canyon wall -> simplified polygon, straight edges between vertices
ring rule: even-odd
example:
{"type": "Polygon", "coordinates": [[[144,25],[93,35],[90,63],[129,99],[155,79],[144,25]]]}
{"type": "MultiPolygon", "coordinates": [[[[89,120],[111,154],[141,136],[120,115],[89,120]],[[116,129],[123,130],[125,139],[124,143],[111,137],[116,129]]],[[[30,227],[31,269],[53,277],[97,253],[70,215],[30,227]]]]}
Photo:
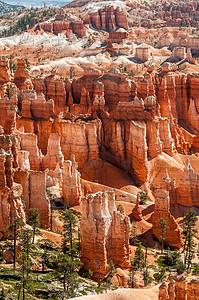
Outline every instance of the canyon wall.
{"type": "MultiPolygon", "coordinates": [[[[80,173],[84,174],[91,173],[92,164],[100,158],[104,163],[108,162],[124,172],[128,173],[133,183],[143,187],[148,193],[155,192],[156,188],[168,190],[169,195],[164,191],[157,196],[154,214],[154,220],[161,217],[166,218],[172,231],[173,240],[167,242],[173,247],[180,247],[180,235],[178,227],[173,218],[176,205],[191,207],[198,205],[198,180],[197,167],[193,169],[198,163],[198,155],[187,156],[192,151],[196,151],[197,135],[198,76],[194,74],[185,74],[178,72],[172,63],[164,63],[158,73],[149,68],[140,76],[129,78],[115,69],[103,73],[93,68],[85,67],[83,76],[69,80],[58,76],[55,72],[48,75],[41,74],[32,79],[26,71],[24,61],[19,61],[17,70],[12,80],[7,62],[3,60],[0,64],[1,73],[0,124],[0,131],[3,138],[0,147],[2,151],[2,171],[2,182],[6,181],[4,185],[5,195],[9,194],[9,189],[16,184],[22,186],[26,213],[33,207],[41,208],[42,226],[49,226],[49,201],[46,197],[46,189],[53,186],[60,189],[61,195],[70,206],[79,205],[81,201],[80,173]],[[172,183],[176,175],[175,184],[166,186],[159,173],[165,172],[167,168],[172,183]],[[32,191],[34,187],[41,192],[37,198],[32,191]],[[6,88],[10,84],[11,98],[6,93],[6,88]],[[34,178],[40,178],[38,187],[34,178]],[[161,199],[164,199],[165,206],[161,207],[161,199]],[[195,106],[194,115],[189,114],[195,106]],[[186,162],[186,157],[190,157],[190,163],[186,162]],[[71,158],[75,155],[75,161],[71,158]]],[[[154,235],[160,238],[156,222],[154,222],[154,235]]],[[[6,195],[3,203],[9,202],[6,195]]],[[[4,208],[9,211],[9,207],[4,204],[4,208]]]]}

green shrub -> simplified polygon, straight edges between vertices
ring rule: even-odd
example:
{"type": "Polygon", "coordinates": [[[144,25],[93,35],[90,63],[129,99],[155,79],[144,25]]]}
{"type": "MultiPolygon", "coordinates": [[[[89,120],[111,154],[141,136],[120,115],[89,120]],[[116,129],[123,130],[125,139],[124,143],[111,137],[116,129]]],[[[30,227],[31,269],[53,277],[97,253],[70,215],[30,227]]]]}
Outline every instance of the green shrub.
{"type": "Polygon", "coordinates": [[[199,265],[194,265],[192,268],[192,274],[198,276],[199,276],[199,265]]]}
{"type": "Polygon", "coordinates": [[[154,273],[153,276],[156,282],[159,283],[163,281],[164,281],[165,277],[166,279],[166,273],[165,275],[166,271],[166,268],[162,267],[163,268],[160,268],[158,272],[154,273]]]}
{"type": "Polygon", "coordinates": [[[185,269],[186,271],[186,265],[181,261],[183,260],[179,260],[176,265],[177,274],[179,275],[183,273],[184,273],[185,269]]]}
{"type": "Polygon", "coordinates": [[[148,197],[146,193],[142,191],[138,192],[138,193],[140,201],[139,204],[144,205],[145,205],[148,199],[148,197]]]}

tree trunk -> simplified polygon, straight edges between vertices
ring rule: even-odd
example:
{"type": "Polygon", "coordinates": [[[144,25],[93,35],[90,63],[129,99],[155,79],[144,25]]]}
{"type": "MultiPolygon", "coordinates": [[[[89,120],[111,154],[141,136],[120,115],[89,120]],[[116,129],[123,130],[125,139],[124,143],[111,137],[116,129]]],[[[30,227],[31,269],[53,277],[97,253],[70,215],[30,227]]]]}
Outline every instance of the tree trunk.
{"type": "Polygon", "coordinates": [[[164,246],[164,230],[162,230],[162,243],[161,254],[163,254],[164,246]]]}
{"type": "MultiPolygon", "coordinates": [[[[23,300],[25,300],[25,274],[24,265],[23,268],[23,300]]],[[[25,262],[24,261],[24,263],[25,263],[25,262]]]]}
{"type": "Polygon", "coordinates": [[[53,209],[52,200],[50,200],[51,216],[50,217],[50,226],[52,232],[53,229],[53,209]]]}
{"type": "Polygon", "coordinates": [[[72,229],[72,223],[70,219],[70,243],[71,257],[73,261],[73,250],[72,252],[73,246],[73,242],[72,229]]]}
{"type": "Polygon", "coordinates": [[[36,229],[34,225],[33,230],[33,239],[32,243],[34,244],[35,237],[35,233],[36,229]]]}
{"type": "Polygon", "coordinates": [[[16,233],[17,235],[16,230],[16,225],[15,223],[14,230],[14,260],[13,265],[14,271],[16,268],[16,233]]]}
{"type": "Polygon", "coordinates": [[[16,299],[20,300],[21,289],[21,285],[19,288],[18,298],[16,299]]]}
{"type": "Polygon", "coordinates": [[[64,288],[64,295],[66,291],[66,276],[64,274],[64,284],[63,282],[64,288]]]}

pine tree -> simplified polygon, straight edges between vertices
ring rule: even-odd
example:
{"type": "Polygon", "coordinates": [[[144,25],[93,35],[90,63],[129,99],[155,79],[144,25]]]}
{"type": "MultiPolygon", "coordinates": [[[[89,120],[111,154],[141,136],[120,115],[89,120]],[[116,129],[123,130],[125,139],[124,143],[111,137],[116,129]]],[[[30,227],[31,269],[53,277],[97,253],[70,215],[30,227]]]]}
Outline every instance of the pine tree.
{"type": "Polygon", "coordinates": [[[128,283],[131,288],[135,288],[135,275],[136,271],[134,265],[133,267],[133,262],[131,262],[131,268],[129,274],[129,278],[128,283]]]}
{"type": "Polygon", "coordinates": [[[113,276],[116,272],[116,270],[113,262],[112,259],[109,263],[108,269],[110,277],[111,276],[113,276]]]}
{"type": "Polygon", "coordinates": [[[190,266],[193,258],[194,256],[194,246],[195,246],[193,238],[197,231],[195,228],[197,220],[196,213],[196,212],[191,209],[187,212],[187,213],[183,219],[183,233],[184,244],[183,248],[184,256],[184,263],[186,266],[188,270],[190,266]]]}
{"type": "Polygon", "coordinates": [[[44,251],[41,255],[42,262],[41,260],[42,268],[42,272],[44,272],[45,268],[45,267],[47,264],[49,260],[49,255],[46,249],[44,249],[44,251]]]}
{"type": "Polygon", "coordinates": [[[145,268],[144,269],[143,274],[144,286],[146,286],[152,281],[152,277],[151,279],[149,271],[148,269],[148,266],[145,268]]]}
{"type": "Polygon", "coordinates": [[[11,87],[8,85],[7,85],[5,93],[8,99],[10,99],[12,95],[11,91],[11,87]]]}
{"type": "Polygon", "coordinates": [[[25,60],[26,67],[29,71],[30,69],[30,63],[28,59],[27,58],[23,59],[25,60]]]}
{"type": "Polygon", "coordinates": [[[145,205],[148,199],[148,197],[146,193],[142,191],[138,192],[138,193],[140,200],[139,204],[144,205],[145,205]]]}
{"type": "Polygon", "coordinates": [[[165,280],[166,277],[165,272],[166,274],[166,269],[165,267],[161,267],[158,271],[158,272],[153,274],[153,276],[156,282],[159,283],[165,280]]]}
{"type": "Polygon", "coordinates": [[[29,281],[30,281],[30,277],[26,275],[29,273],[29,269],[28,271],[27,266],[29,266],[29,260],[25,251],[21,251],[18,261],[18,262],[20,266],[20,271],[22,272],[22,276],[21,283],[19,289],[18,295],[18,299],[20,299],[21,291],[22,289],[22,299],[25,300],[25,290],[29,281]]]}
{"type": "Polygon", "coordinates": [[[22,255],[24,252],[26,255],[26,257],[23,255],[24,258],[26,258],[26,270],[27,276],[28,276],[31,269],[32,264],[32,260],[31,259],[33,255],[33,251],[35,248],[33,244],[32,245],[33,231],[27,228],[24,228],[19,235],[19,246],[21,247],[21,251],[22,255]]]}
{"type": "MultiPolygon", "coordinates": [[[[150,273],[149,273],[147,260],[148,252],[148,246],[147,246],[146,245],[144,259],[144,263],[143,268],[144,266],[143,273],[144,286],[147,286],[152,280],[151,276],[150,278],[150,273]]],[[[147,244],[148,245],[148,242],[147,244]]]]}
{"type": "Polygon", "coordinates": [[[137,241],[137,231],[136,222],[134,221],[133,220],[131,226],[130,241],[131,241],[133,245],[135,245],[137,241]]]}
{"type": "Polygon", "coordinates": [[[144,254],[142,250],[141,242],[138,242],[137,245],[137,247],[135,252],[135,256],[132,263],[133,264],[133,268],[134,267],[138,270],[140,269],[141,270],[143,269],[144,263],[144,254]]]}
{"type": "Polygon", "coordinates": [[[73,259],[67,254],[61,253],[55,258],[54,262],[55,268],[54,275],[57,279],[63,283],[63,287],[64,297],[66,296],[68,300],[68,298],[76,296],[76,290],[78,287],[78,283],[77,279],[78,275],[76,271],[80,264],[80,261],[77,259],[73,259]]]}
{"type": "Polygon", "coordinates": [[[53,204],[54,198],[53,200],[53,195],[49,189],[47,189],[46,192],[48,199],[50,203],[50,228],[52,232],[53,229],[53,204]]]}
{"type": "Polygon", "coordinates": [[[71,256],[73,260],[74,255],[77,254],[76,241],[75,235],[77,234],[77,219],[75,215],[74,216],[74,211],[69,209],[66,209],[61,213],[61,217],[60,217],[63,222],[63,229],[62,236],[63,234],[62,243],[62,247],[63,253],[71,255],[71,256]]]}
{"type": "Polygon", "coordinates": [[[18,295],[18,299],[20,299],[20,298],[21,288],[22,290],[22,299],[25,300],[25,290],[28,286],[29,283],[30,285],[31,279],[30,275],[32,264],[33,266],[32,259],[32,258],[34,246],[32,243],[33,234],[32,230],[26,228],[22,230],[19,236],[20,240],[19,239],[19,244],[21,248],[21,252],[19,257],[18,262],[20,266],[22,274],[21,285],[18,295]]]}
{"type": "Polygon", "coordinates": [[[162,218],[160,218],[159,223],[161,230],[161,238],[162,244],[161,249],[161,253],[163,253],[165,240],[166,238],[166,230],[167,230],[170,228],[167,226],[168,224],[169,223],[162,218]]]}
{"type": "Polygon", "coordinates": [[[13,257],[14,255],[13,268],[15,271],[16,267],[16,250],[17,242],[21,228],[21,227],[25,225],[24,222],[22,222],[20,218],[18,218],[14,217],[13,219],[13,223],[8,227],[6,228],[12,233],[8,236],[13,237],[13,257]]]}
{"type": "Polygon", "coordinates": [[[33,237],[32,242],[34,245],[35,235],[41,235],[41,231],[39,229],[40,225],[40,221],[39,219],[40,213],[38,209],[37,208],[33,208],[29,210],[30,212],[29,223],[33,228],[33,237]]]}
{"type": "Polygon", "coordinates": [[[5,291],[3,286],[0,292],[0,300],[5,300],[6,298],[6,296],[5,291]]]}

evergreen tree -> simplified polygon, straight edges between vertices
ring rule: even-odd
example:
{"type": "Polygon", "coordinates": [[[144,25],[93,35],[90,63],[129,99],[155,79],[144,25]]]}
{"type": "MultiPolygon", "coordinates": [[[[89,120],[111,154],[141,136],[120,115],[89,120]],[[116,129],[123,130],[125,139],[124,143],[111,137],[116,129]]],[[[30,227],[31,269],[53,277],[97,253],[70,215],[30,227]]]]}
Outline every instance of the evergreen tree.
{"type": "Polygon", "coordinates": [[[20,254],[18,261],[18,262],[20,266],[20,271],[22,272],[22,276],[21,283],[19,289],[18,295],[18,299],[20,299],[21,291],[22,289],[22,299],[25,300],[25,290],[27,286],[29,281],[30,281],[30,276],[27,276],[27,273],[29,273],[29,269],[27,269],[27,265],[28,267],[30,262],[25,251],[22,251],[20,254]]]}
{"type": "Polygon", "coordinates": [[[176,270],[178,275],[179,275],[185,272],[186,270],[186,266],[183,262],[182,260],[179,260],[176,265],[176,270]]]}
{"type": "Polygon", "coordinates": [[[143,274],[144,286],[146,286],[153,280],[150,275],[148,268],[148,267],[147,265],[144,269],[143,274]]]}
{"type": "Polygon", "coordinates": [[[63,229],[62,236],[63,234],[62,243],[62,249],[63,253],[71,255],[72,260],[74,256],[76,254],[77,254],[76,240],[75,236],[77,233],[77,219],[75,215],[74,216],[74,211],[70,209],[66,209],[61,213],[61,217],[60,217],[63,222],[63,229]]]}
{"type": "Polygon", "coordinates": [[[156,282],[159,283],[165,280],[166,276],[165,274],[166,272],[166,268],[162,267],[157,271],[159,272],[154,273],[153,276],[156,282]]]}
{"type": "Polygon", "coordinates": [[[30,63],[28,59],[27,58],[23,59],[25,60],[26,67],[29,71],[30,69],[30,63]]]}
{"type": "Polygon", "coordinates": [[[25,258],[26,260],[26,265],[25,267],[27,275],[28,276],[31,269],[32,264],[32,260],[31,259],[33,255],[33,251],[35,248],[33,244],[32,245],[33,231],[27,228],[24,228],[19,235],[19,244],[21,248],[21,252],[24,260],[25,258]],[[22,254],[25,253],[26,255],[26,256],[22,254]]]}
{"type": "Polygon", "coordinates": [[[165,266],[174,267],[175,267],[179,260],[181,260],[180,256],[181,256],[179,251],[177,250],[171,251],[167,250],[165,254],[162,258],[162,262],[165,266]]]}
{"type": "Polygon", "coordinates": [[[6,296],[5,291],[3,286],[0,292],[0,300],[6,300],[6,296]]]}
{"type": "Polygon", "coordinates": [[[22,230],[19,236],[20,240],[19,239],[19,244],[21,248],[21,252],[19,257],[18,262],[20,266],[22,274],[21,285],[19,289],[18,298],[19,300],[20,298],[21,290],[22,288],[22,299],[25,300],[25,291],[28,287],[31,282],[31,278],[30,274],[32,265],[33,265],[32,260],[32,258],[34,246],[32,243],[33,234],[32,230],[26,228],[22,230]]]}
{"type": "Polygon", "coordinates": [[[8,236],[13,237],[13,254],[14,258],[13,267],[15,270],[16,266],[16,250],[17,242],[21,228],[21,227],[25,225],[24,222],[22,222],[20,218],[18,218],[14,217],[13,219],[13,223],[8,227],[6,228],[12,233],[8,236]]]}
{"type": "Polygon", "coordinates": [[[110,276],[113,276],[116,272],[116,270],[113,262],[112,259],[109,263],[108,270],[110,276]]]}
{"type": "MultiPolygon", "coordinates": [[[[144,261],[143,270],[143,274],[144,286],[147,286],[152,280],[152,278],[150,276],[150,272],[149,274],[147,259],[148,251],[148,247],[147,245],[145,249],[144,261]]],[[[148,243],[146,244],[148,245],[148,243]]]]}
{"type": "Polygon", "coordinates": [[[107,293],[109,289],[110,289],[112,284],[111,280],[112,279],[108,277],[107,279],[106,277],[105,283],[104,281],[103,287],[106,292],[107,293]]]}
{"type": "Polygon", "coordinates": [[[138,192],[138,193],[140,201],[139,204],[144,205],[145,205],[148,199],[148,197],[146,193],[142,191],[138,192]]]}
{"type": "Polygon", "coordinates": [[[53,204],[54,198],[53,200],[53,195],[49,189],[47,189],[46,192],[48,199],[50,203],[50,228],[52,232],[53,229],[53,204]]]}
{"type": "Polygon", "coordinates": [[[49,255],[46,249],[44,249],[44,251],[41,255],[42,263],[41,261],[42,267],[42,271],[43,273],[45,269],[45,265],[46,267],[49,261],[49,255]]]}
{"type": "Polygon", "coordinates": [[[130,236],[130,240],[134,246],[137,242],[137,231],[136,222],[134,221],[132,221],[131,230],[130,236]]]}
{"type": "Polygon", "coordinates": [[[12,96],[11,87],[8,85],[7,85],[5,93],[8,99],[10,99],[12,96]]]}
{"type": "Polygon", "coordinates": [[[167,226],[168,224],[169,223],[162,218],[160,218],[159,223],[161,230],[161,238],[162,244],[161,249],[161,253],[163,253],[165,240],[166,238],[166,230],[167,230],[170,228],[167,226]]]}
{"type": "Polygon", "coordinates": [[[131,268],[129,273],[129,277],[128,284],[129,284],[131,288],[135,288],[135,276],[136,270],[134,266],[133,267],[133,262],[131,262],[131,268]]]}
{"type": "Polygon", "coordinates": [[[38,209],[37,208],[33,208],[29,210],[30,212],[29,223],[33,228],[33,236],[32,243],[34,244],[35,235],[41,235],[41,231],[39,229],[40,225],[40,221],[39,219],[40,213],[38,209]]]}
{"type": "Polygon", "coordinates": [[[78,275],[76,271],[77,269],[80,265],[80,261],[77,259],[72,259],[68,254],[62,253],[55,258],[54,263],[55,268],[54,272],[54,276],[60,281],[63,283],[63,289],[64,297],[70,298],[76,296],[76,291],[78,287],[78,281],[77,279],[78,275]]]}
{"type": "Polygon", "coordinates": [[[139,242],[138,241],[137,246],[135,253],[135,256],[132,262],[133,267],[135,267],[135,269],[140,270],[138,269],[142,270],[144,266],[144,254],[142,250],[141,242],[139,242]]]}
{"type": "Polygon", "coordinates": [[[183,233],[184,244],[183,248],[184,256],[184,266],[185,264],[188,270],[190,266],[193,258],[194,256],[194,246],[195,246],[193,238],[197,231],[195,228],[197,220],[196,213],[191,208],[187,213],[183,219],[183,233]]]}

